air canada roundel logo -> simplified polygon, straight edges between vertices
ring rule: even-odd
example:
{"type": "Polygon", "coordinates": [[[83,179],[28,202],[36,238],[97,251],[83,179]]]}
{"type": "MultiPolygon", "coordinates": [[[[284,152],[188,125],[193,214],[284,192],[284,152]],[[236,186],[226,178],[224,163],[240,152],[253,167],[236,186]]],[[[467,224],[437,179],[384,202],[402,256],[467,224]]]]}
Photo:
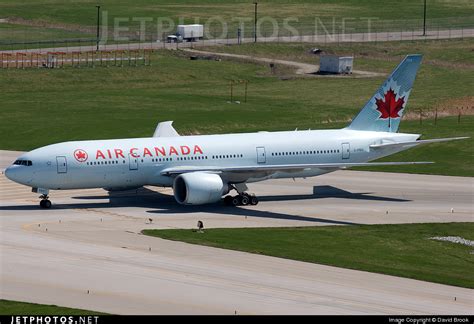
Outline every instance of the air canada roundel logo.
{"type": "Polygon", "coordinates": [[[391,87],[384,95],[383,99],[376,99],[376,103],[377,109],[380,113],[380,119],[395,118],[401,118],[400,112],[404,107],[405,101],[405,97],[400,96],[398,99],[395,92],[391,87]]]}
{"type": "Polygon", "coordinates": [[[74,151],[74,155],[75,159],[79,162],[84,162],[88,159],[88,155],[87,152],[81,149],[78,149],[74,151]]]}
{"type": "Polygon", "coordinates": [[[410,91],[404,92],[402,94],[401,88],[394,79],[389,79],[387,83],[383,85],[382,92],[384,94],[378,94],[375,98],[374,108],[379,114],[378,118],[383,120],[388,119],[397,119],[402,117],[403,113],[410,91]]]}

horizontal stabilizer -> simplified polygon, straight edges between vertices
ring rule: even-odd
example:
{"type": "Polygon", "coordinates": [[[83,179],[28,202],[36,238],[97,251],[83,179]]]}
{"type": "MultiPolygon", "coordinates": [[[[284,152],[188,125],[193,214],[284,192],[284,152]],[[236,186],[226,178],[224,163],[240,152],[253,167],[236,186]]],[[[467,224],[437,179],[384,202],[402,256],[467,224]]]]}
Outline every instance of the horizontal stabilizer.
{"type": "Polygon", "coordinates": [[[177,132],[173,127],[172,125],[173,121],[166,121],[164,122],[159,122],[157,126],[153,135],[153,137],[176,137],[180,136],[177,132]]]}
{"type": "Polygon", "coordinates": [[[264,165],[248,166],[226,167],[211,166],[209,167],[183,167],[169,168],[162,171],[161,174],[164,175],[169,176],[192,172],[214,172],[218,173],[231,172],[267,172],[271,173],[276,172],[297,172],[310,169],[315,169],[319,168],[324,169],[343,169],[351,167],[372,166],[384,166],[407,165],[430,164],[434,162],[369,162],[365,163],[329,163],[307,164],[277,165],[264,165]]]}
{"type": "Polygon", "coordinates": [[[391,143],[387,143],[375,144],[368,146],[372,149],[392,148],[408,148],[423,144],[426,144],[442,142],[457,140],[467,139],[470,137],[456,137],[452,138],[433,139],[425,140],[421,140],[405,142],[391,143]]]}

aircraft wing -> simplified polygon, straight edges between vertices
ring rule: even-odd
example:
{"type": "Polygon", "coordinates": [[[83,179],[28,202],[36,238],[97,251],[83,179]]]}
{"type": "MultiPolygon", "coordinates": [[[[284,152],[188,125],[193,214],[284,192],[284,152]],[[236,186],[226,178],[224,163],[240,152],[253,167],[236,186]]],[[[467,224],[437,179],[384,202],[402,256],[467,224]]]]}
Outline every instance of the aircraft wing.
{"type": "Polygon", "coordinates": [[[231,173],[240,172],[246,173],[249,172],[267,172],[271,173],[276,172],[296,172],[311,169],[321,168],[322,169],[345,169],[350,167],[365,166],[383,166],[406,165],[431,164],[435,162],[368,162],[366,163],[327,163],[305,164],[272,165],[235,166],[230,167],[222,166],[187,167],[177,167],[165,169],[161,172],[162,175],[169,176],[178,175],[183,173],[196,172],[211,172],[218,173],[233,172],[231,173]]]}
{"type": "Polygon", "coordinates": [[[405,142],[399,142],[391,143],[393,142],[387,143],[375,144],[368,146],[372,149],[378,149],[389,148],[393,149],[398,148],[408,148],[424,144],[451,141],[456,140],[460,140],[470,138],[468,137],[455,137],[453,138],[431,139],[425,140],[421,140],[405,142]]]}

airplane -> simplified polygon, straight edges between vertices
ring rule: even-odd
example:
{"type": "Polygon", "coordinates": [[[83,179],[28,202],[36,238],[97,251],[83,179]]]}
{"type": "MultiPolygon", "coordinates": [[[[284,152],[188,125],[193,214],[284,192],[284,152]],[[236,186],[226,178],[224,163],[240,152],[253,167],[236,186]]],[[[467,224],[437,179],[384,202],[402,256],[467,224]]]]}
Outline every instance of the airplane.
{"type": "Polygon", "coordinates": [[[405,110],[422,57],[415,53],[405,57],[347,127],[341,129],[323,130],[310,130],[190,136],[180,136],[172,126],[172,121],[162,122],[156,127],[153,137],[109,140],[73,141],[49,145],[23,154],[5,170],[6,177],[15,182],[32,187],[32,191],[41,194],[40,207],[50,209],[49,190],[101,188],[111,191],[151,186],[172,187],[175,200],[180,204],[197,205],[220,202],[223,198],[225,205],[258,205],[258,197],[248,192],[247,183],[279,178],[291,178],[312,177],[347,168],[361,166],[384,166],[426,164],[434,162],[369,162],[423,144],[463,139],[467,137],[420,140],[421,134],[398,133],[399,124],[405,110]],[[238,193],[234,196],[228,194],[232,190],[238,193]]]}

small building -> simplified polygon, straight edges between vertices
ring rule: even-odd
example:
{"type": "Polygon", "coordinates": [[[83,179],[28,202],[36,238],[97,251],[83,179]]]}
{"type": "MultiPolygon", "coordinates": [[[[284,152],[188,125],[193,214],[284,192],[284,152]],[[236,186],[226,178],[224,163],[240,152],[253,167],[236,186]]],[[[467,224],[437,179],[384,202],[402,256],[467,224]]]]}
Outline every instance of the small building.
{"type": "Polygon", "coordinates": [[[322,55],[324,56],[320,56],[320,73],[348,74],[352,74],[353,62],[353,57],[351,56],[322,55]]]}

